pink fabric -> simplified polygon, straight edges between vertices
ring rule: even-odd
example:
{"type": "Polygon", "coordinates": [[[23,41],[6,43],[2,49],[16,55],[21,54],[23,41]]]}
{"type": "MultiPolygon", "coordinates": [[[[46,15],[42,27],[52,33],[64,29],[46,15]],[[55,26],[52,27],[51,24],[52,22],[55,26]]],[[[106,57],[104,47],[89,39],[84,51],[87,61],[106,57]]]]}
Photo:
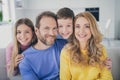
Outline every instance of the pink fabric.
{"type": "MultiPolygon", "coordinates": [[[[6,64],[9,65],[11,60],[12,53],[13,49],[13,45],[14,46],[12,42],[10,43],[9,44],[6,48],[6,64]]],[[[21,48],[23,51],[29,47],[30,46],[21,46],[21,48]]]]}
{"type": "MultiPolygon", "coordinates": [[[[7,71],[8,73],[8,69],[11,62],[11,60],[13,48],[14,44],[13,46],[13,42],[11,42],[11,44],[10,42],[6,48],[6,59],[7,71]]],[[[18,66],[14,71],[13,75],[15,76],[16,75],[20,72],[19,71],[18,66]]],[[[30,46],[21,46],[22,51],[23,51],[29,47],[30,46]]]]}
{"type": "Polygon", "coordinates": [[[22,51],[26,50],[29,46],[21,46],[23,45],[20,46],[22,51]]]}
{"type": "MultiPolygon", "coordinates": [[[[6,64],[7,64],[7,66],[10,65],[10,62],[11,62],[12,50],[13,50],[13,43],[12,42],[8,44],[8,46],[6,47],[6,64]]],[[[8,68],[8,67],[7,67],[8,68]]],[[[7,69],[8,70],[8,69],[7,69]]]]}

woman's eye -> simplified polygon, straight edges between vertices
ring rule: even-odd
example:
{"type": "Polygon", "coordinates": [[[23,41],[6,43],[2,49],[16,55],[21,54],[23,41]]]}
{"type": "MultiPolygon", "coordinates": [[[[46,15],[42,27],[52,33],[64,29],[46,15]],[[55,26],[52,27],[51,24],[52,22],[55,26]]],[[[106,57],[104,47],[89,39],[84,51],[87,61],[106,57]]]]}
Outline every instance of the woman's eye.
{"type": "Polygon", "coordinates": [[[90,26],[86,26],[86,28],[90,28],[90,26]]]}

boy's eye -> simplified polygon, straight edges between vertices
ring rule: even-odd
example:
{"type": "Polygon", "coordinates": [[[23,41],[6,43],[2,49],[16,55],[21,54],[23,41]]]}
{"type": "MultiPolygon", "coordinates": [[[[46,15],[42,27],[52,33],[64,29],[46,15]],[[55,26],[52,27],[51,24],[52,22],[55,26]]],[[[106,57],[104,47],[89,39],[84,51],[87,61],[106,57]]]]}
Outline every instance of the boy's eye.
{"type": "Polygon", "coordinates": [[[64,26],[58,25],[59,29],[60,28],[64,26]]]}
{"type": "Polygon", "coordinates": [[[76,26],[74,27],[76,28],[80,28],[80,26],[78,25],[76,26]]]}

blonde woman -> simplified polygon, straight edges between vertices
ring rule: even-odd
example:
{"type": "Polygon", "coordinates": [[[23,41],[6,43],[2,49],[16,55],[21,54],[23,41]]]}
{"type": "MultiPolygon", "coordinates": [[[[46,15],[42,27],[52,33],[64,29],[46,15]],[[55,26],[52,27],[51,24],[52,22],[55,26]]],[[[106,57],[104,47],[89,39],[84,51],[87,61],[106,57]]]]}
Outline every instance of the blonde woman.
{"type": "Polygon", "coordinates": [[[110,72],[104,63],[104,62],[107,58],[107,54],[105,48],[102,44],[100,44],[102,40],[102,34],[99,32],[97,23],[95,19],[91,13],[87,12],[83,12],[81,13],[80,13],[75,16],[74,27],[74,33],[72,42],[68,43],[62,50],[60,60],[60,80],[111,80],[113,79],[112,76],[111,72],[110,72]]]}
{"type": "Polygon", "coordinates": [[[34,26],[31,20],[27,18],[22,18],[17,21],[16,22],[14,28],[14,41],[7,46],[6,51],[6,55],[7,71],[8,75],[11,76],[11,75],[14,76],[18,74],[19,74],[19,72],[18,65],[23,58],[22,52],[32,45],[37,42],[36,36],[34,30],[34,26]]]}
{"type": "MultiPolygon", "coordinates": [[[[73,40],[69,38],[72,38],[73,34],[73,28],[74,18],[74,14],[73,10],[69,9],[71,8],[64,7],[62,8],[60,8],[57,13],[57,17],[58,27],[58,31],[59,35],[56,37],[68,40],[70,43],[70,40],[73,40]]],[[[112,68],[112,62],[110,58],[107,58],[105,61],[106,66],[110,71],[112,68]]]]}

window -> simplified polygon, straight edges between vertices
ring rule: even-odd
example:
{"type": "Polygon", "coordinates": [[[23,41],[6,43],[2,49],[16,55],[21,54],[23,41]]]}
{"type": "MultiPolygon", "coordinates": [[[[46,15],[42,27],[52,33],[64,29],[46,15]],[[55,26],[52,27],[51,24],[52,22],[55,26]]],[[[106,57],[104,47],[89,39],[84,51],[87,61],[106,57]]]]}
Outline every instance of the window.
{"type": "Polygon", "coordinates": [[[96,8],[85,8],[85,11],[87,11],[91,12],[98,22],[99,20],[99,8],[98,7],[96,8]]]}
{"type": "Polygon", "coordinates": [[[2,1],[0,0],[0,21],[1,23],[3,18],[2,11],[2,1]]]}
{"type": "Polygon", "coordinates": [[[0,6],[1,10],[0,8],[2,15],[1,13],[2,17],[2,22],[8,22],[10,18],[10,16],[8,15],[10,15],[9,11],[9,7],[8,0],[0,0],[0,6]]]}

